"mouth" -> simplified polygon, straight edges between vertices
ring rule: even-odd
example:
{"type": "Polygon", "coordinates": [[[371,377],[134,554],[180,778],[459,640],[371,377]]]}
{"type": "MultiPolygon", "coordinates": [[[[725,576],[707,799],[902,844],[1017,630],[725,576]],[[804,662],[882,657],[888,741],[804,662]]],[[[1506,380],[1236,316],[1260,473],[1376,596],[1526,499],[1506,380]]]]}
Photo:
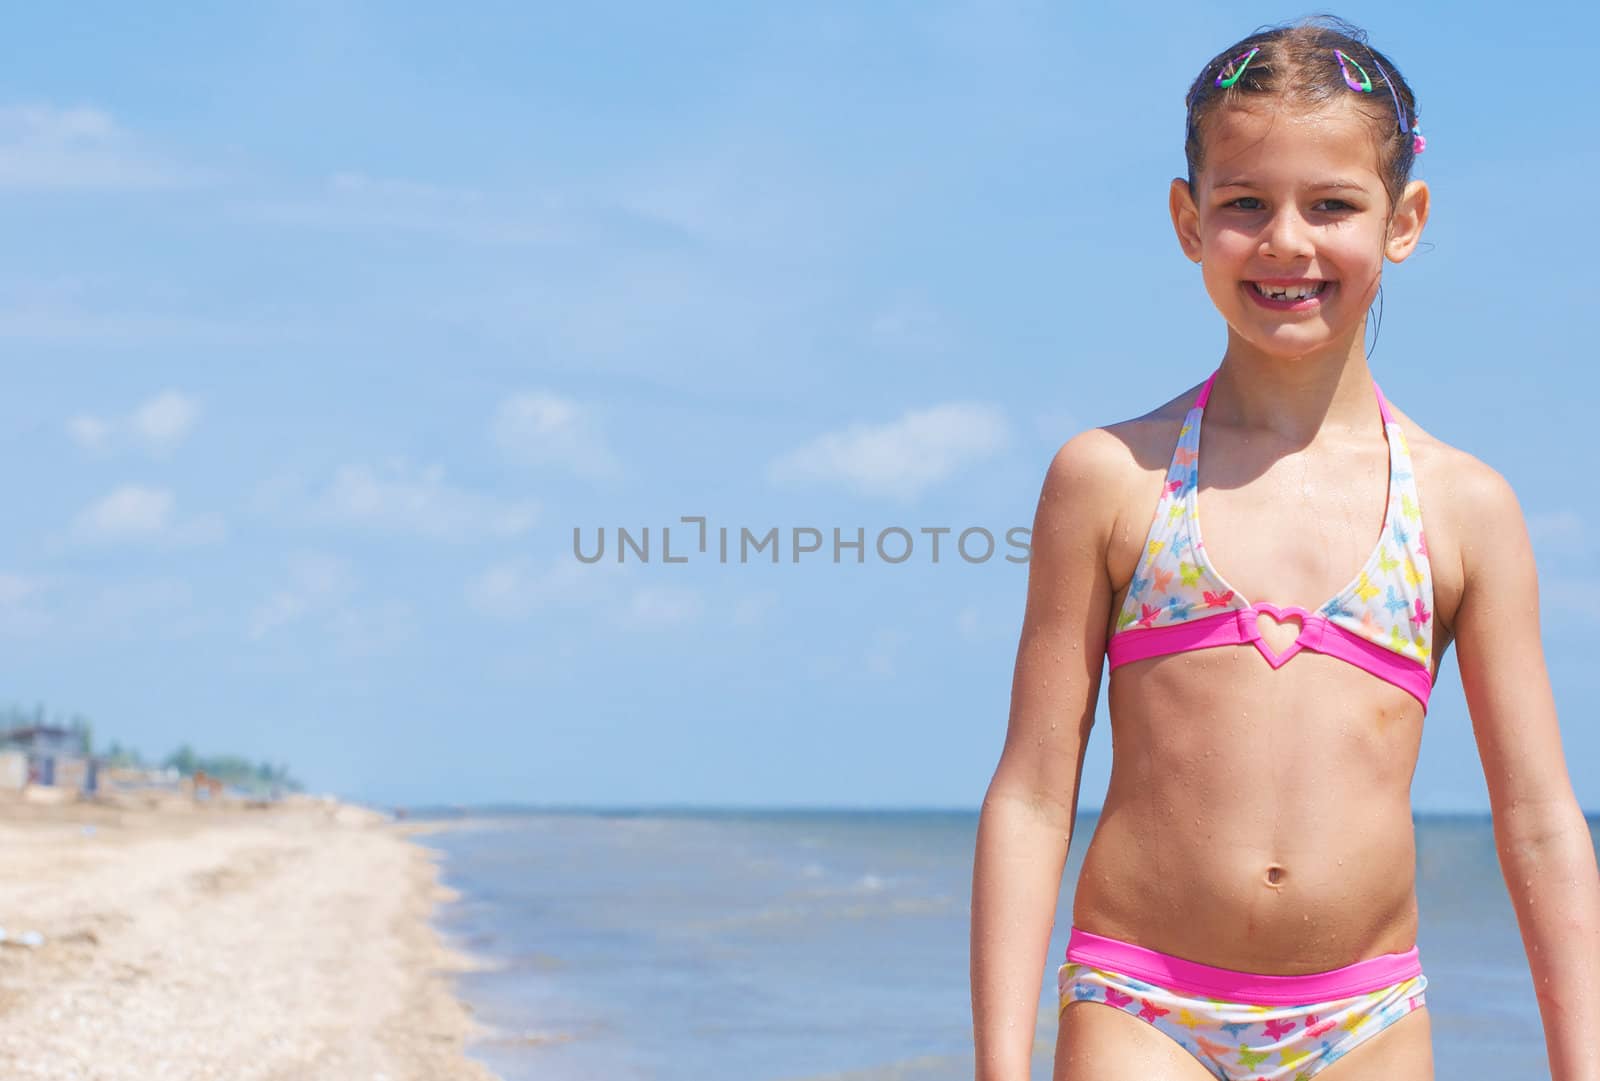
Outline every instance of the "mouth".
{"type": "Polygon", "coordinates": [[[1244,283],[1247,291],[1258,303],[1275,310],[1304,310],[1318,307],[1322,302],[1322,297],[1334,283],[1329,281],[1309,279],[1287,280],[1251,281],[1244,283]]]}

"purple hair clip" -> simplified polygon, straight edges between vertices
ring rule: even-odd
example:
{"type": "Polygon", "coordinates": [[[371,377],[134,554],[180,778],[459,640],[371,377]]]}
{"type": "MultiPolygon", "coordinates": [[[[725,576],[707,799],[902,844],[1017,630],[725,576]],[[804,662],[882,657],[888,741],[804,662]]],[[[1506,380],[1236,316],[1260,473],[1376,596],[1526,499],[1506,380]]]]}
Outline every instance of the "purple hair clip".
{"type": "Polygon", "coordinates": [[[1216,76],[1215,85],[1220,88],[1231,88],[1240,78],[1249,64],[1261,49],[1257,46],[1227,62],[1223,69],[1216,76]]]}
{"type": "MultiPolygon", "coordinates": [[[[1358,62],[1340,49],[1334,48],[1345,83],[1353,90],[1364,93],[1372,93],[1373,86],[1370,76],[1358,62]],[[1359,72],[1361,77],[1359,81],[1351,74],[1351,65],[1359,72]]],[[[1398,130],[1403,134],[1408,132],[1407,115],[1400,102],[1393,81],[1374,55],[1372,62],[1390,90],[1396,111],[1398,130]]],[[[1425,146],[1425,141],[1417,130],[1414,120],[1409,130],[1414,136],[1413,145],[1414,153],[1420,154],[1425,146]]]]}

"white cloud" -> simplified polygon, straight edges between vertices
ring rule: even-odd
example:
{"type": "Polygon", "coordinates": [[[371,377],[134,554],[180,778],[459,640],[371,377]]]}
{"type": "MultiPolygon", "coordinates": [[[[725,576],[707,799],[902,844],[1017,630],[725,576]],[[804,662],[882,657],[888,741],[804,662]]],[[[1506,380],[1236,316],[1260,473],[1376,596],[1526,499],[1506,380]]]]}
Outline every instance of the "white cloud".
{"type": "Polygon", "coordinates": [[[255,325],[194,315],[184,308],[174,309],[184,298],[154,282],[33,277],[0,282],[0,340],[81,345],[114,345],[122,349],[133,343],[180,344],[195,347],[225,348],[272,343],[292,347],[326,339],[281,319],[255,325]]]}
{"type": "Polygon", "coordinates": [[[928,488],[948,478],[964,465],[996,453],[1009,444],[1009,429],[1003,413],[995,407],[977,404],[953,403],[908,412],[896,421],[880,425],[857,424],[842,432],[826,433],[775,460],[768,468],[769,479],[780,483],[798,481],[842,482],[865,495],[912,500],[928,488]]]}
{"type": "Polygon", "coordinates": [[[118,631],[146,636],[158,630],[164,635],[194,633],[204,621],[195,611],[193,590],[186,581],[169,578],[109,582],[98,588],[78,622],[83,634],[98,634],[118,631]]]}
{"type": "Polygon", "coordinates": [[[373,177],[357,171],[340,171],[329,176],[327,186],[331,192],[350,196],[370,203],[373,199],[398,198],[445,205],[466,206],[480,204],[483,198],[480,192],[470,189],[459,189],[403,179],[373,177]]]}
{"type": "Polygon", "coordinates": [[[82,447],[91,450],[99,450],[104,448],[111,436],[111,425],[91,415],[80,415],[69,420],[67,428],[69,436],[82,447]]]}
{"type": "Polygon", "coordinates": [[[751,628],[763,625],[771,613],[776,609],[778,602],[778,594],[774,591],[766,590],[741,595],[736,603],[732,617],[733,626],[744,628],[751,628]]]}
{"type": "Polygon", "coordinates": [[[123,419],[107,419],[88,413],[76,415],[67,422],[67,434],[82,448],[92,451],[106,451],[125,441],[137,444],[158,455],[169,453],[188,437],[201,413],[198,399],[169,388],[143,402],[123,419]]]}
{"type": "Polygon", "coordinates": [[[375,466],[355,462],[341,466],[315,503],[317,515],[338,522],[441,538],[484,536],[512,537],[529,531],[536,517],[537,505],[531,501],[506,501],[453,487],[446,480],[442,466],[415,467],[401,458],[375,466]]]}
{"type": "Polygon", "coordinates": [[[48,584],[42,579],[10,573],[0,573],[0,634],[37,638],[46,632],[56,614],[56,605],[38,603],[48,584]]]}
{"type": "Polygon", "coordinates": [[[630,629],[644,631],[668,630],[696,622],[704,611],[704,603],[699,591],[688,587],[670,586],[643,587],[635,591],[620,618],[621,626],[630,629]]]}
{"type": "Polygon", "coordinates": [[[248,619],[247,634],[254,642],[274,638],[294,643],[301,642],[300,634],[281,636],[286,629],[306,628],[320,635],[316,647],[345,658],[365,658],[389,653],[417,636],[420,624],[411,605],[395,599],[373,603],[361,603],[358,579],[347,560],[323,552],[298,552],[287,558],[283,583],[258,604],[248,619]]]}
{"type": "Polygon", "coordinates": [[[621,579],[633,573],[633,565],[610,563],[585,564],[570,556],[538,568],[525,559],[495,564],[468,582],[464,592],[469,606],[481,614],[496,619],[517,620],[554,605],[593,607],[614,603],[621,579]]]}
{"type": "Polygon", "coordinates": [[[144,149],[104,111],[90,107],[61,107],[34,104],[0,106],[0,189],[42,191],[132,191],[173,188],[194,184],[202,178],[196,172],[179,168],[144,149]]]}
{"type": "Polygon", "coordinates": [[[418,636],[419,622],[411,606],[400,600],[390,600],[366,607],[346,607],[332,612],[325,626],[334,651],[340,656],[359,658],[378,656],[390,653],[418,636]]]}
{"type": "Polygon", "coordinates": [[[956,622],[958,631],[966,641],[978,641],[982,636],[982,624],[978,610],[975,605],[968,605],[959,612],[956,622]]]}
{"type": "Polygon", "coordinates": [[[36,641],[50,635],[60,640],[181,638],[206,631],[207,614],[196,607],[193,589],[186,581],[169,577],[123,579],[107,581],[81,576],[50,580],[0,573],[0,635],[26,636],[36,641]]]}
{"type": "Polygon", "coordinates": [[[220,540],[226,533],[224,521],[216,514],[178,515],[175,511],[175,498],[170,490],[127,483],[88,506],[77,515],[72,529],[79,540],[94,542],[135,541],[182,545],[202,544],[220,540]]]}
{"type": "Polygon", "coordinates": [[[0,573],[0,608],[10,608],[17,605],[41,591],[43,584],[40,580],[10,573],[0,573]]]}
{"type": "Polygon", "coordinates": [[[137,408],[128,422],[132,433],[152,447],[163,448],[174,446],[185,438],[193,426],[199,411],[197,402],[193,398],[168,389],[137,408]]]}
{"type": "Polygon", "coordinates": [[[469,582],[465,591],[469,605],[475,610],[490,617],[510,619],[523,617],[537,608],[541,601],[541,591],[534,575],[523,565],[507,563],[491,567],[469,582]]]}
{"type": "Polygon", "coordinates": [[[580,244],[584,235],[573,212],[548,195],[532,201],[521,193],[508,196],[405,179],[377,177],[353,170],[330,174],[319,191],[245,205],[241,210],[252,219],[277,225],[344,232],[363,231],[416,234],[452,242],[496,246],[580,244]]]}
{"type": "Polygon", "coordinates": [[[896,673],[896,663],[900,647],[910,640],[910,635],[901,630],[888,628],[878,628],[873,634],[864,656],[868,671],[876,676],[893,677],[896,673]]]}
{"type": "Polygon", "coordinates": [[[868,324],[868,336],[874,343],[888,348],[914,350],[934,350],[946,347],[950,343],[951,334],[940,312],[920,297],[903,296],[894,300],[871,317],[868,324]]]}
{"type": "Polygon", "coordinates": [[[81,532],[109,538],[158,535],[168,527],[174,498],[170,491],[125,484],[81,512],[77,523],[81,532]]]}
{"type": "Polygon", "coordinates": [[[249,620],[248,634],[253,639],[260,639],[279,629],[293,624],[314,613],[325,611],[343,601],[354,590],[355,580],[347,563],[337,557],[319,553],[297,553],[288,559],[287,582],[258,605],[249,620]]]}
{"type": "Polygon", "coordinates": [[[575,401],[548,392],[536,391],[513,395],[500,403],[491,422],[490,435],[495,444],[513,460],[532,465],[556,464],[586,476],[615,475],[621,466],[605,444],[588,409],[575,401]]]}

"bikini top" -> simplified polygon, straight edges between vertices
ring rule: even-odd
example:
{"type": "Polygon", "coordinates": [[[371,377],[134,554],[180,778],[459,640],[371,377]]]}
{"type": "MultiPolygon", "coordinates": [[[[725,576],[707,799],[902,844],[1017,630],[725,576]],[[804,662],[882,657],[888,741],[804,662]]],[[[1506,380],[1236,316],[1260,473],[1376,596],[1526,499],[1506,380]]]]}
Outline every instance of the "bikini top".
{"type": "Polygon", "coordinates": [[[1415,477],[1403,432],[1374,380],[1389,453],[1389,485],[1383,528],[1377,545],[1353,580],[1313,613],[1299,607],[1247,602],[1210,564],[1202,538],[1197,506],[1198,464],[1203,411],[1218,372],[1213,372],[1186,416],[1139,563],[1106,649],[1111,667],[1149,657],[1223,645],[1254,644],[1275,670],[1303,648],[1342,659],[1408,691],[1426,707],[1432,681],[1430,674],[1433,590],[1415,477]],[[1291,615],[1302,619],[1298,638],[1277,654],[1260,635],[1258,612],[1282,624],[1291,615]]]}

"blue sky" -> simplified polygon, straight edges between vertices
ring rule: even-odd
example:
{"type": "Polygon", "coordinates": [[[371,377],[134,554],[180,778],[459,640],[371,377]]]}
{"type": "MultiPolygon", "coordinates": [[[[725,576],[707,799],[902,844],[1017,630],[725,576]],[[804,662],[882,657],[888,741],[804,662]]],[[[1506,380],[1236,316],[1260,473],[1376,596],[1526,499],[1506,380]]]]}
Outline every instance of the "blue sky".
{"type": "MultiPolygon", "coordinates": [[[[1088,4],[472,5],[468,8],[310,3],[188,8],[161,21],[109,3],[18,12],[0,88],[0,487],[12,512],[0,545],[0,699],[90,715],[98,733],[160,756],[178,744],[287,762],[312,788],[380,802],[679,803],[975,807],[1002,742],[1027,569],[1004,559],[1004,531],[1029,525],[1046,463],[1077,430],[1139,414],[1204,377],[1221,357],[1223,326],[1170,233],[1166,184],[1182,170],[1183,92],[1203,61],[1252,28],[1306,12],[1242,4],[1148,4],[1136,26],[1088,4]],[[784,562],[661,561],[661,527],[687,553],[690,515],[727,529],[782,533],[784,562]],[[902,563],[788,559],[788,530],[910,531],[915,555],[902,563]],[[572,529],[652,532],[650,562],[580,564],[572,529]],[[954,534],[971,527],[1001,538],[994,557],[969,563],[952,553],[954,534]],[[934,565],[922,529],[952,528],[934,565]]],[[[1592,6],[1519,21],[1483,4],[1347,5],[1417,89],[1435,212],[1422,251],[1386,275],[1384,324],[1371,364],[1387,395],[1430,431],[1499,468],[1518,490],[1540,561],[1546,648],[1579,799],[1600,811],[1600,737],[1587,708],[1600,686],[1580,644],[1596,630],[1595,526],[1582,441],[1596,403],[1585,259],[1597,242],[1590,50],[1600,31],[1592,6]]],[[[1487,801],[1452,653],[1432,700],[1414,792],[1420,810],[1484,810],[1487,801]]],[[[1103,702],[1083,784],[1084,807],[1100,803],[1111,753],[1103,702]]]]}

